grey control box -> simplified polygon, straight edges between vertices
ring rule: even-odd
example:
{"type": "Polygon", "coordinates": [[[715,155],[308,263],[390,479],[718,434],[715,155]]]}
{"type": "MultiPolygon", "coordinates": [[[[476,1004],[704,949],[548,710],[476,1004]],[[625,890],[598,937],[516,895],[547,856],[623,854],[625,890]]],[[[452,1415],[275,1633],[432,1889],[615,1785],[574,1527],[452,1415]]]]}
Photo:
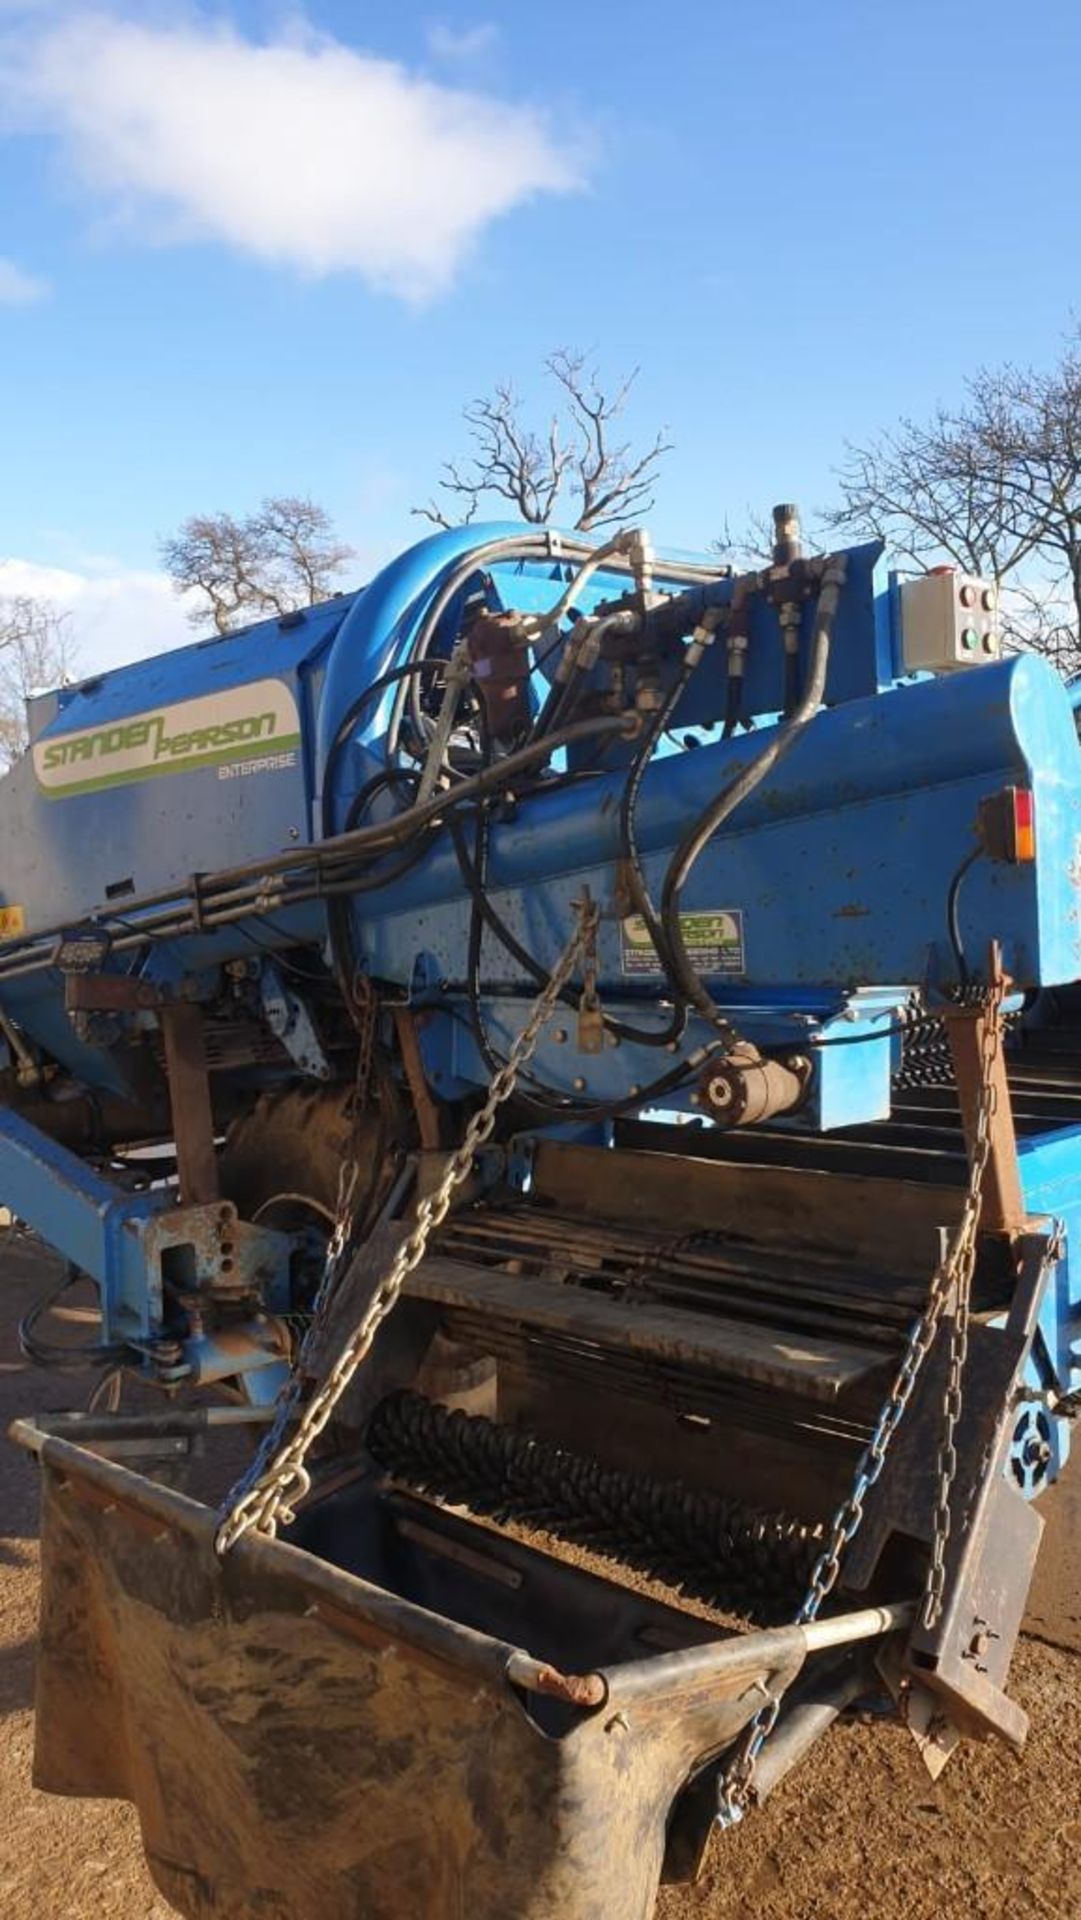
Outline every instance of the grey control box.
{"type": "Polygon", "coordinates": [[[944,672],[1001,658],[997,592],[994,584],[951,568],[939,568],[900,586],[903,664],[906,671],[925,670],[944,672]]]}

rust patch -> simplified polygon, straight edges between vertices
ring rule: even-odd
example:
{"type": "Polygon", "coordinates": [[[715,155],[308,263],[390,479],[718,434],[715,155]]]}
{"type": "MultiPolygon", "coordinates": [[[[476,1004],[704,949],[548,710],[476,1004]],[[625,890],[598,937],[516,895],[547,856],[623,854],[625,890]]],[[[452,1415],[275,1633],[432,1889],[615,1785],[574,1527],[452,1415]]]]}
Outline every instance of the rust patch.
{"type": "Polygon", "coordinates": [[[540,1663],[530,1683],[532,1690],[555,1697],[579,1707],[596,1707],[604,1704],[607,1697],[606,1683],[599,1674],[567,1675],[547,1664],[540,1663]]]}

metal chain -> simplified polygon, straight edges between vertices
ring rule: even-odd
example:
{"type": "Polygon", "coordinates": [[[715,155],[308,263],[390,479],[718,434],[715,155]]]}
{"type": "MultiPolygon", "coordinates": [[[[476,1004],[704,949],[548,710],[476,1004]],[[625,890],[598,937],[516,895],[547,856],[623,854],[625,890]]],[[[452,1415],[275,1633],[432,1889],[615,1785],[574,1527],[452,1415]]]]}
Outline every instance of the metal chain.
{"type": "MultiPolygon", "coordinates": [[[[850,1492],[835,1513],[794,1624],[805,1625],[813,1621],[838,1580],[845,1551],[862,1523],[866,1497],[881,1475],[892,1440],[908,1406],[919,1375],[952,1297],[955,1305],[939,1458],[932,1553],[923,1613],[924,1624],[933,1624],[941,1607],[945,1576],[945,1555],[950,1527],[949,1499],[957,1464],[954,1436],[961,1409],[962,1375],[967,1346],[969,1306],[984,1182],[991,1149],[991,1129],[996,1109],[994,1076],[1001,1036],[1000,1012],[1006,986],[1001,979],[993,981],[982,997],[983,1035],[979,1100],[961,1219],[932,1276],[927,1304],[910,1331],[904,1354],[869,1441],[858,1463],[850,1492]]],[[[737,1824],[750,1802],[758,1757],[779,1716],[782,1696],[777,1693],[749,1723],[723,1779],[717,1818],[722,1827],[737,1824]]]]}
{"type": "Polygon", "coordinates": [[[323,1267],[300,1343],[294,1354],[290,1370],[276,1399],[273,1418],[250,1464],[239,1480],[231,1487],[220,1509],[223,1521],[258,1482],[265,1468],[281,1447],[303,1396],[304,1383],[314,1370],[312,1363],[319,1345],[356,1226],[356,1201],[361,1169],[357,1148],[362,1120],[370,1087],[377,1014],[377,998],[366,976],[358,975],[354,983],[354,998],[360,1013],[358,1050],[352,1097],[353,1115],[349,1149],[340,1165],[333,1226],[324,1254],[323,1267]]]}
{"type": "Polygon", "coordinates": [[[368,1099],[373,1062],[378,1010],[378,998],[373,983],[367,975],[358,972],[354,977],[352,991],[355,1022],[358,1034],[357,1062],[355,1080],[355,1099],[358,1112],[368,1099]]]}
{"type": "Polygon", "coordinates": [[[980,1088],[974,1135],[970,1151],[969,1181],[951,1269],[955,1292],[948,1351],[947,1376],[937,1463],[937,1496],[934,1520],[932,1552],[921,1615],[923,1627],[932,1628],[941,1615],[946,1581],[946,1554],[952,1525],[950,1499],[958,1464],[955,1437],[962,1410],[963,1379],[968,1347],[971,1295],[983,1184],[990,1157],[992,1124],[998,1110],[994,1072],[1001,1043],[1001,1007],[1006,983],[999,977],[989,988],[983,1003],[980,1088]]]}
{"type": "Polygon", "coordinates": [[[274,1416],[249,1467],[229,1491],[221,1509],[223,1522],[260,1480],[266,1466],[275,1457],[296,1414],[310,1369],[308,1363],[320,1338],[352,1234],[359,1169],[359,1160],[352,1153],[341,1163],[334,1223],[317,1289],[313,1297],[310,1318],[276,1402],[274,1416]]]}
{"type": "Polygon", "coordinates": [[[583,887],[583,897],[580,909],[583,933],[582,968],[582,990],[578,1002],[577,1025],[577,1044],[579,1052],[586,1054],[597,1054],[603,1052],[605,1041],[605,1022],[597,986],[598,957],[597,952],[597,933],[599,922],[599,910],[590,898],[588,888],[583,887]]]}
{"type": "Polygon", "coordinates": [[[533,1055],[541,1032],[553,1014],[588,936],[591,914],[585,902],[579,908],[579,922],[501,1067],[492,1077],[484,1103],[473,1117],[457,1150],[451,1154],[437,1189],[420,1202],[412,1230],[403,1241],[368,1306],[332,1368],[306,1405],[293,1436],[275,1449],[263,1466],[261,1449],[259,1472],[227,1509],[216,1534],[216,1551],[222,1555],[250,1530],[274,1537],[279,1525],[289,1525],[312,1484],[305,1463],[312,1444],[324,1430],[340,1400],[370,1350],[378,1330],[396,1304],[408,1276],[423,1260],[430,1235],[445,1219],[455,1190],[471,1176],[475,1154],[491,1136],[499,1107],[512,1095],[521,1071],[533,1055]]]}

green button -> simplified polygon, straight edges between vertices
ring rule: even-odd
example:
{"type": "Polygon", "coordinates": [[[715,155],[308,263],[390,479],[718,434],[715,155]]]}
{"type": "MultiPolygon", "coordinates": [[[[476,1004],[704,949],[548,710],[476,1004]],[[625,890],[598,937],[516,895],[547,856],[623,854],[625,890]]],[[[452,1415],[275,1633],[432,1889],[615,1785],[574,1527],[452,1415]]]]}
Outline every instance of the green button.
{"type": "Polygon", "coordinates": [[[978,636],[977,632],[974,628],[968,627],[962,631],[961,638],[962,645],[965,650],[970,651],[974,650],[978,644],[978,636]]]}

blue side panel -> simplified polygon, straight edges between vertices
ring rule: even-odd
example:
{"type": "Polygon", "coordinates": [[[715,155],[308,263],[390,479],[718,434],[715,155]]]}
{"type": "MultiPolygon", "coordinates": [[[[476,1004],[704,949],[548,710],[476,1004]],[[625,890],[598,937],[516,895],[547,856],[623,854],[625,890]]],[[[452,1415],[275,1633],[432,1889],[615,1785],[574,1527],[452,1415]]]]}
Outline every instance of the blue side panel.
{"type": "MultiPolygon", "coordinates": [[[[891,615],[889,583],[882,561],[882,543],[875,542],[848,550],[845,585],[835,620],[825,698],[830,705],[866,697],[890,686],[901,672],[900,650],[891,615]]],[[[747,717],[780,712],[784,703],[784,654],[775,611],[760,600],[752,604],[742,709],[747,717]]],[[[674,727],[714,722],[724,713],[727,674],[726,650],[723,645],[712,647],[673,718],[674,727]]],[[[813,606],[804,606],[800,627],[801,668],[807,670],[812,642],[813,606]]],[[[703,606],[725,606],[732,599],[732,583],[723,581],[699,591],[703,606]]]]}
{"type": "MultiPolygon", "coordinates": [[[[1003,937],[1005,967],[1020,988],[1081,978],[1081,867],[1081,767],[1070,707],[1060,680],[1043,661],[1027,657],[825,710],[703,854],[685,891],[685,910],[740,912],[745,947],[737,984],[758,988],[936,985],[957,978],[945,921],[950,879],[974,845],[979,803],[1009,783],[1031,788],[1035,797],[1038,860],[1025,866],[978,861],[965,880],[960,919],[974,973],[983,969],[990,939],[1003,937]]],[[[583,880],[602,904],[612,900],[620,851],[618,811],[620,774],[532,797],[492,833],[489,869],[494,905],[539,961],[549,965],[564,942],[583,880]]],[[[400,883],[381,892],[377,917],[360,900],[355,909],[357,948],[373,975],[409,983],[417,953],[428,953],[439,978],[460,979],[470,913],[453,849],[443,842],[400,883]]],[[[704,806],[760,748],[761,736],[658,760],[643,781],[637,836],[656,899],[674,846],[704,806]]],[[[628,989],[619,925],[609,919],[600,934],[601,985],[628,989]]],[[[503,956],[501,977],[514,979],[513,964],[503,956]]]]}
{"type": "MultiPolygon", "coordinates": [[[[1058,1263],[1045,1293],[1026,1380],[1037,1392],[1066,1394],[1081,1391],[1081,1128],[1068,1128],[1018,1141],[1018,1156],[1025,1204],[1032,1215],[1053,1217],[1065,1230],[1065,1256],[1058,1263]]],[[[1054,1450],[1049,1476],[1054,1479],[1070,1454],[1070,1422],[1039,1415],[1040,1429],[1054,1450]]]]}
{"type": "Polygon", "coordinates": [[[0,785],[5,840],[0,903],[24,908],[27,932],[77,920],[107,904],[122,914],[125,899],[161,890],[197,872],[250,859],[309,839],[314,712],[326,651],[357,596],[346,596],[313,609],[296,620],[266,622],[234,635],[207,641],[96,678],[59,694],[53,716],[0,785]],[[99,754],[66,770],[72,787],[46,788],[41,774],[48,755],[59,756],[73,739],[110,744],[135,716],[150,716],[160,731],[170,713],[184,715],[196,703],[243,699],[243,689],[281,688],[281,703],[295,718],[282,752],[268,735],[265,753],[219,754],[216,762],[147,777],[128,775],[113,785],[79,791],[75,774],[107,778],[112,761],[99,754]]]}
{"type": "Polygon", "coordinates": [[[285,676],[312,662],[327,649],[342,623],[363,595],[343,594],[293,616],[259,622],[223,636],[217,635],[90,678],[58,693],[58,712],[40,737],[79,727],[103,724],[160,704],[214,691],[216,684],[232,685],[274,675],[285,676]]]}

